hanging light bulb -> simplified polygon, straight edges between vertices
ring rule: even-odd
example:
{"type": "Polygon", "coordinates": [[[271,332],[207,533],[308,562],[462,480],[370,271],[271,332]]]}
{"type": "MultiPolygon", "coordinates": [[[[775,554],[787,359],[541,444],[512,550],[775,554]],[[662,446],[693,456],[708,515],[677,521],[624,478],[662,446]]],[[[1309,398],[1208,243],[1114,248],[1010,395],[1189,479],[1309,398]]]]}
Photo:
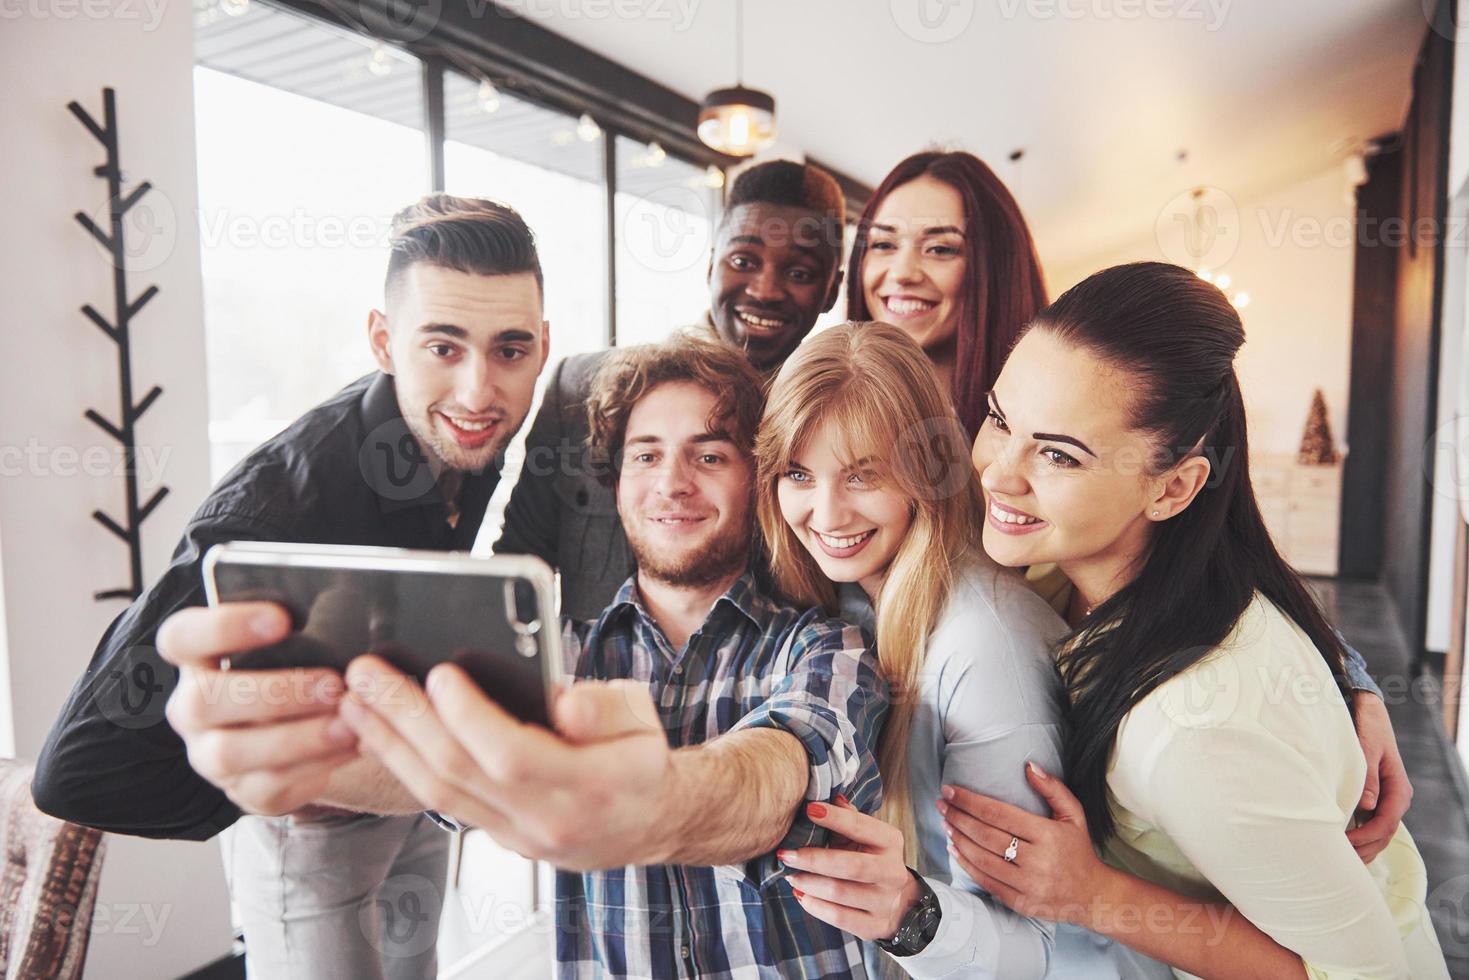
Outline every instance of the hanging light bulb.
{"type": "Polygon", "coordinates": [[[1249,305],[1250,301],[1250,294],[1242,291],[1235,294],[1231,299],[1232,304],[1238,309],[1243,309],[1249,305]]]}
{"type": "Polygon", "coordinates": [[[602,136],[601,128],[589,114],[583,113],[579,118],[576,128],[576,134],[583,142],[593,142],[602,136]]]}
{"type": "Polygon", "coordinates": [[[500,108],[501,102],[499,92],[490,80],[484,78],[480,83],[477,92],[477,99],[480,109],[487,114],[492,114],[500,108]]]}
{"type": "Polygon", "coordinates": [[[391,57],[386,47],[379,42],[373,46],[368,62],[368,71],[374,75],[380,77],[386,76],[391,72],[393,67],[391,57]]]}
{"type": "Polygon", "coordinates": [[[1232,281],[1232,277],[1226,273],[1221,273],[1213,279],[1214,285],[1221,290],[1227,290],[1232,281]]]}
{"type": "Polygon", "coordinates": [[[238,17],[243,15],[249,10],[250,4],[250,0],[221,0],[219,7],[226,15],[233,17],[238,17]]]}
{"type": "Polygon", "coordinates": [[[741,1],[736,7],[736,83],[733,87],[714,90],[705,97],[701,106],[697,131],[700,140],[717,151],[739,157],[751,156],[772,145],[777,135],[774,98],[766,92],[744,87],[742,83],[743,39],[743,6],[741,1]]]}
{"type": "Polygon", "coordinates": [[[724,172],[712,164],[705,170],[704,181],[705,186],[714,189],[722,188],[725,184],[725,177],[724,172]]]}
{"type": "Polygon", "coordinates": [[[643,159],[646,166],[650,168],[656,168],[661,166],[664,162],[667,155],[665,151],[658,142],[654,141],[648,144],[646,148],[646,153],[643,159]]]}

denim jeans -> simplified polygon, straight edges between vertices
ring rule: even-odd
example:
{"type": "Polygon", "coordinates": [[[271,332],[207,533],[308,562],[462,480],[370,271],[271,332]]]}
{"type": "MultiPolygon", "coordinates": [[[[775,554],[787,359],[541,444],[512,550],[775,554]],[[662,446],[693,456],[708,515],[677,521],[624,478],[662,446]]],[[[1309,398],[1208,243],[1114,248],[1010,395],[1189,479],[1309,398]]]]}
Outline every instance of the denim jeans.
{"type": "Polygon", "coordinates": [[[449,834],[422,814],[391,816],[341,813],[312,818],[244,816],[227,832],[223,841],[226,875],[244,932],[247,976],[255,980],[433,980],[437,968],[435,947],[446,886],[449,834]]]}

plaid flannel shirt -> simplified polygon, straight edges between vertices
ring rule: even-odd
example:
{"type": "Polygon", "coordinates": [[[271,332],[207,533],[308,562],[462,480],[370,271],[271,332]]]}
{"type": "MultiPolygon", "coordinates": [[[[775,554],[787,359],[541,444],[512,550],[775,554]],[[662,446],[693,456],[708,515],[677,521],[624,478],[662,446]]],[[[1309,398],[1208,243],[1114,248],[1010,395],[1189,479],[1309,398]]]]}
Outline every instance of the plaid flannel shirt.
{"type": "MultiPolygon", "coordinates": [[[[798,737],[808,757],[807,801],[829,801],[840,792],[863,812],[874,812],[882,794],[874,750],[889,698],[867,633],[816,610],[803,611],[780,605],[760,593],[748,573],[716,601],[704,623],[682,650],[674,650],[640,601],[633,576],[596,623],[566,622],[564,632],[567,674],[578,679],[636,679],[648,683],[672,747],[702,744],[724,733],[753,728],[777,728],[798,737]]],[[[736,866],[630,866],[590,873],[556,873],[556,958],[560,977],[818,978],[866,976],[857,939],[805,913],[781,879],[785,872],[772,851],[736,866]]],[[[779,847],[822,846],[827,833],[809,822],[802,808],[779,847]]]]}

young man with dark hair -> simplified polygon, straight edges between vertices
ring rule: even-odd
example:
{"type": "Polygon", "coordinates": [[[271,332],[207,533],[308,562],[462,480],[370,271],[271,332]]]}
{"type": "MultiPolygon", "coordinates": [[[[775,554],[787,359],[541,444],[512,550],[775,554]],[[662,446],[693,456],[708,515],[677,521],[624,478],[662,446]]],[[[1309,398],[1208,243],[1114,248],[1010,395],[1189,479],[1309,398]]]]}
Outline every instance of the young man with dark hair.
{"type": "MultiPolygon", "coordinates": [[[[867,635],[816,610],[796,610],[763,594],[749,570],[754,480],[753,442],[763,399],[761,378],[738,350],[721,343],[680,336],[666,343],[611,352],[590,389],[592,451],[604,461],[637,569],[595,621],[564,621],[565,671],[579,681],[561,692],[551,708],[555,731],[520,723],[503,711],[454,665],[434,668],[425,691],[376,656],[359,657],[350,667],[340,717],[358,733],[365,757],[380,760],[401,782],[393,808],[425,808],[483,829],[508,849],[556,864],[556,956],[561,977],[863,977],[858,940],[804,912],[783,877],[778,850],[825,845],[827,835],[810,818],[843,801],[870,812],[881,796],[874,752],[888,696],[867,635]]],[[[257,733],[270,742],[245,763],[247,743],[210,693],[232,680],[216,670],[218,658],[269,641],[289,626],[277,606],[238,603],[215,609],[184,609],[164,626],[163,653],[182,670],[174,706],[191,747],[216,743],[221,761],[204,771],[226,788],[280,782],[279,767],[337,766],[326,740],[295,738],[284,724],[257,733]],[[262,617],[273,625],[265,635],[251,628],[262,617]]]]}
{"type": "MultiPolygon", "coordinates": [[[[110,627],[54,726],[37,764],[32,793],[41,809],[61,818],[126,835],[203,840],[234,824],[225,850],[232,892],[243,917],[250,973],[265,978],[432,978],[438,900],[419,902],[422,917],[407,943],[385,930],[378,889],[389,876],[444,884],[447,837],[420,814],[380,817],[307,804],[332,802],[329,788],[281,810],[279,819],[245,818],[231,796],[197,774],[164,710],[178,675],[157,653],[155,635],[164,619],[182,608],[204,605],[201,558],[216,542],[258,540],[469,551],[499,477],[500,452],[530,411],[535,381],[547,357],[549,329],[542,315],[542,277],[533,236],[516,211],[494,202],[433,194],[395,215],[385,285],[385,310],[368,314],[368,340],[381,370],[352,384],[251,453],[221,481],[191,519],[167,569],[110,627]]],[[[340,764],[355,757],[354,735],[334,720],[334,705],[313,704],[287,672],[245,672],[253,687],[227,699],[244,731],[251,710],[269,702],[291,717],[300,738],[326,734],[340,764]]],[[[370,780],[379,767],[353,764],[341,776],[348,783],[354,768],[370,780]]],[[[310,785],[310,772],[284,773],[288,784],[310,785]]],[[[205,758],[215,749],[193,746],[205,758]]]]}
{"type": "MultiPolygon", "coordinates": [[[[709,269],[710,305],[707,322],[696,329],[741,349],[759,372],[770,377],[836,300],[840,289],[845,200],[835,179],[817,166],[774,160],[745,170],[734,181],[716,231],[709,269]]],[[[494,547],[497,553],[534,553],[561,572],[562,613],[578,618],[593,618],[604,608],[633,567],[611,492],[599,482],[585,455],[587,426],[584,406],[588,385],[606,353],[577,355],[560,362],[549,377],[542,405],[527,435],[524,466],[507,507],[504,531],[494,547]]]]}

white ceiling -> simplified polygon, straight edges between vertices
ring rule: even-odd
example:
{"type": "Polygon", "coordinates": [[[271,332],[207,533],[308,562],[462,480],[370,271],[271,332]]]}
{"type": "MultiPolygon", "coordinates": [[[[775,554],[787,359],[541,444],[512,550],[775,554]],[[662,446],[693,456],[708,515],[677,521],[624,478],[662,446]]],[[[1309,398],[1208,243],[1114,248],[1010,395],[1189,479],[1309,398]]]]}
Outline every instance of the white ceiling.
{"type": "MultiPolygon", "coordinates": [[[[1413,61],[1428,29],[1421,0],[745,0],[745,82],[776,96],[782,146],[803,151],[873,185],[904,155],[936,144],[976,152],[1016,190],[1049,269],[1073,266],[1147,234],[1166,203],[1194,185],[1220,187],[1237,201],[1323,170],[1346,157],[1355,143],[1398,128],[1407,105],[1413,61]],[[1018,169],[1006,159],[1017,146],[1027,151],[1018,169]]],[[[733,82],[735,4],[729,0],[512,0],[507,4],[540,24],[692,98],[733,82]]]]}

